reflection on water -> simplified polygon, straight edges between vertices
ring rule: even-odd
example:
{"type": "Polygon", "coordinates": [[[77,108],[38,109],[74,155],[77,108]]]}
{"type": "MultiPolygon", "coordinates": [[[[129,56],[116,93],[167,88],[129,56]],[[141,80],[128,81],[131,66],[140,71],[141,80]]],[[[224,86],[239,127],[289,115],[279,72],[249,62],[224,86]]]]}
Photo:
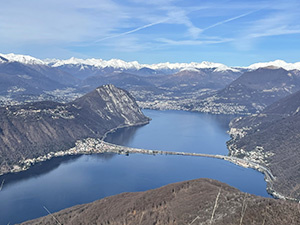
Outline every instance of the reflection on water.
{"type": "MultiPolygon", "coordinates": [[[[229,123],[232,119],[236,117],[235,115],[216,115],[193,112],[174,111],[170,110],[166,111],[162,111],[150,110],[144,109],[143,112],[151,118],[153,117],[156,121],[151,121],[149,125],[145,125],[134,127],[130,127],[119,129],[114,132],[107,135],[105,141],[119,145],[134,147],[139,147],[132,144],[136,142],[136,136],[141,139],[140,133],[143,133],[145,127],[145,130],[150,130],[148,126],[153,126],[153,122],[155,127],[162,121],[168,125],[162,129],[161,125],[155,136],[159,136],[163,137],[167,136],[175,137],[171,135],[177,135],[183,137],[179,132],[183,131],[182,126],[189,126],[189,122],[191,124],[190,128],[199,126],[203,126],[203,124],[208,127],[203,128],[209,130],[213,127],[216,128],[216,132],[221,132],[223,137],[226,137],[226,141],[229,140],[229,136],[226,134],[229,128],[229,123]],[[193,117],[197,120],[188,121],[184,118],[186,113],[189,113],[188,117],[193,117]],[[158,116],[161,118],[157,118],[157,114],[161,114],[158,116]],[[181,118],[178,121],[178,117],[183,117],[181,118]],[[198,116],[201,115],[201,117],[198,116]]],[[[147,143],[144,142],[140,147],[142,148],[146,148],[147,143]]],[[[156,141],[154,136],[149,137],[149,139],[153,139],[153,142],[156,141]]],[[[171,144],[165,140],[166,144],[171,144]]],[[[220,144],[221,142],[219,139],[218,141],[220,144]]],[[[201,132],[201,129],[197,130],[201,132]]],[[[184,127],[185,130],[187,127],[184,127]]]]}
{"type": "MultiPolygon", "coordinates": [[[[0,176],[0,181],[6,180],[3,186],[3,190],[7,188],[14,183],[33,178],[37,178],[40,176],[46,175],[48,173],[62,165],[65,164],[71,163],[79,159],[83,155],[74,155],[72,156],[67,156],[57,157],[50,160],[44,162],[40,162],[31,167],[28,170],[19,172],[20,173],[13,173],[7,174],[0,176]]],[[[93,155],[94,158],[99,160],[100,161],[108,161],[115,157],[116,155],[112,153],[109,153],[105,154],[97,154],[93,155]]]]}
{"type": "Polygon", "coordinates": [[[137,130],[146,125],[141,126],[124,128],[119,129],[112,133],[108,134],[105,140],[105,141],[119,145],[128,146],[129,143],[132,142],[134,136],[137,131],[137,130]]]}
{"type": "Polygon", "coordinates": [[[166,111],[144,110],[144,113],[148,116],[153,119],[148,125],[144,126],[127,128],[121,129],[108,135],[106,141],[125,146],[140,148],[157,150],[176,151],[195,152],[213,154],[220,154],[227,155],[228,153],[226,142],[230,139],[227,133],[229,121],[235,116],[205,114],[192,112],[176,111],[166,111]]]}
{"type": "Polygon", "coordinates": [[[0,176],[0,180],[5,180],[5,184],[4,188],[6,188],[11,184],[24,180],[32,178],[36,178],[40,176],[44,175],[53,170],[57,168],[63,163],[71,162],[75,160],[81,156],[64,156],[62,157],[58,157],[44,162],[40,162],[31,167],[30,168],[29,170],[18,172],[20,173],[13,173],[7,174],[0,176]]]}
{"type": "Polygon", "coordinates": [[[235,115],[218,115],[204,114],[204,118],[207,120],[211,121],[212,123],[212,121],[218,126],[222,129],[226,130],[226,132],[229,128],[229,122],[237,116],[235,115]]]}
{"type": "MultiPolygon", "coordinates": [[[[0,181],[5,178],[4,188],[0,193],[0,224],[12,224],[39,217],[48,214],[42,206],[46,206],[52,213],[64,208],[79,204],[90,202],[104,197],[124,192],[142,191],[151,189],[175,182],[205,177],[219,180],[238,188],[243,191],[263,196],[268,196],[263,175],[252,169],[243,168],[223,160],[207,158],[157,155],[157,156],[137,154],[132,154],[128,157],[123,155],[109,154],[97,154],[91,155],[76,156],[55,158],[37,165],[27,171],[16,174],[11,174],[0,177],[0,181]]],[[[144,110],[145,114],[153,119],[148,125],[132,128],[126,128],[109,135],[106,140],[118,144],[134,147],[179,151],[201,152],[215,154],[227,154],[226,142],[229,138],[227,131],[230,118],[221,116],[177,111],[164,111],[144,110]]]]}

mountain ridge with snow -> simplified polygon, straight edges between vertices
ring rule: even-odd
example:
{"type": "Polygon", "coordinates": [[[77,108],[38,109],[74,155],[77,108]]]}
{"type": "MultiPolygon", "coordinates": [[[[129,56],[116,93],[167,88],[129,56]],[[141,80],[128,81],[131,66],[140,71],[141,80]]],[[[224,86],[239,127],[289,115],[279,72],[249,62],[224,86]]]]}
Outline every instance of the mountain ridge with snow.
{"type": "Polygon", "coordinates": [[[148,68],[154,70],[187,70],[192,69],[190,70],[201,69],[214,69],[215,72],[230,71],[235,72],[239,72],[239,69],[232,68],[220,63],[217,63],[204,61],[200,63],[196,62],[186,63],[172,63],[168,62],[155,64],[141,64],[136,61],[127,62],[119,59],[113,59],[107,60],[91,58],[92,59],[80,59],[72,57],[72,58],[66,60],[48,59],[47,63],[53,67],[58,67],[66,65],[85,65],[94,66],[100,68],[111,67],[117,69],[134,69],[139,70],[143,68],[148,68]]]}
{"type": "Polygon", "coordinates": [[[28,55],[21,55],[12,53],[8,54],[1,54],[0,52],[0,56],[6,59],[11,62],[19,62],[25,64],[32,64],[47,65],[44,61],[33,57],[28,55]]]}
{"type": "MultiPolygon", "coordinates": [[[[1,54],[0,52],[0,56],[12,62],[18,62],[26,64],[43,65],[47,65],[51,67],[59,67],[68,65],[72,65],[81,66],[82,70],[86,66],[92,66],[98,68],[106,68],[110,67],[116,69],[123,69],[128,70],[130,69],[139,70],[143,68],[148,68],[154,70],[172,70],[183,71],[181,70],[189,71],[187,70],[195,71],[198,69],[212,69],[216,72],[224,72],[228,71],[235,72],[241,72],[241,70],[255,70],[261,68],[269,67],[282,68],[286,70],[300,70],[300,62],[292,63],[288,63],[282,60],[278,60],[267,62],[261,62],[252,64],[247,67],[230,67],[224,64],[205,61],[200,62],[182,63],[172,63],[168,62],[153,64],[141,64],[137,61],[133,61],[127,62],[120,59],[113,59],[107,60],[91,58],[89,59],[82,59],[73,57],[69,59],[64,60],[56,59],[48,59],[42,60],[28,55],[12,54],[14,53],[6,54],[1,54]]],[[[5,60],[1,60],[0,62],[6,62],[5,60]]]]}
{"type": "Polygon", "coordinates": [[[269,67],[282,68],[289,71],[290,70],[300,70],[300,62],[292,63],[288,63],[283,60],[274,60],[276,61],[264,62],[263,62],[252,64],[251,65],[247,67],[247,69],[254,70],[261,68],[269,67]]]}

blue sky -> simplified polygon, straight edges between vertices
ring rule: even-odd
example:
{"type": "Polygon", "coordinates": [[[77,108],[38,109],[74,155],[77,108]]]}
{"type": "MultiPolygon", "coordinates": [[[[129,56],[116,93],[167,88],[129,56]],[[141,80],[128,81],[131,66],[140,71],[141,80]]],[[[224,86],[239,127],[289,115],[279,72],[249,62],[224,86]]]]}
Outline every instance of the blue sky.
{"type": "Polygon", "coordinates": [[[300,0],[182,0],[84,0],[29,0],[23,1],[17,0],[1,1],[0,16],[0,52],[32,55],[38,58],[57,58],[64,59],[72,57],[87,58],[100,58],[105,59],[118,58],[127,61],[132,61],[136,60],[142,63],[207,61],[218,62],[231,66],[246,66],[252,63],[280,59],[290,62],[300,62],[300,0]]]}

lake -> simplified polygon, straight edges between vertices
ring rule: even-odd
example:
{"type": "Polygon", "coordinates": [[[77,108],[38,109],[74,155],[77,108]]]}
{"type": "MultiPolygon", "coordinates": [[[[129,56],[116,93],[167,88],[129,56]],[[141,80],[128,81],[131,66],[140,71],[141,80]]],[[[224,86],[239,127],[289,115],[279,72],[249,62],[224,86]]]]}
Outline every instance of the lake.
{"type": "MultiPolygon", "coordinates": [[[[128,156],[113,154],[96,154],[94,155],[87,155],[56,158],[36,165],[26,171],[15,174],[9,174],[0,177],[0,182],[5,179],[4,185],[0,195],[0,224],[12,224],[43,216],[48,214],[44,207],[48,209],[51,213],[78,204],[87,203],[108,196],[124,192],[143,191],[159,187],[171,183],[204,177],[219,180],[248,193],[269,197],[266,191],[266,183],[262,174],[252,169],[243,168],[226,161],[218,159],[186,156],[132,154],[128,156]]],[[[153,119],[148,125],[121,129],[109,135],[106,141],[131,147],[176,151],[194,152],[227,155],[226,141],[230,138],[227,133],[229,120],[233,117],[180,111],[166,111],[144,110],[144,114],[153,119]]]]}

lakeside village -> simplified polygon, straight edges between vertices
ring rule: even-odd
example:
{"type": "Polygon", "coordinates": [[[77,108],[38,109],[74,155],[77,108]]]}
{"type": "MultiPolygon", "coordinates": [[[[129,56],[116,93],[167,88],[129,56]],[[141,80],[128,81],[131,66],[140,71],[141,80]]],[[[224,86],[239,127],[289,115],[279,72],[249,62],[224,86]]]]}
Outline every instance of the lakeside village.
{"type": "Polygon", "coordinates": [[[215,155],[198,153],[180,152],[176,152],[157,150],[151,150],[132,148],[108,143],[100,139],[88,138],[87,139],[81,140],[76,141],[75,147],[69,149],[64,151],[51,152],[46,155],[31,159],[27,159],[19,162],[19,165],[14,165],[13,168],[10,172],[18,172],[26,170],[30,168],[34,164],[48,160],[54,157],[60,157],[70,155],[88,154],[105,153],[112,153],[129,155],[131,153],[136,153],[154,155],[160,154],[163,155],[175,155],[188,156],[207,157],[220,159],[229,161],[237,165],[247,168],[252,168],[257,170],[261,172],[265,175],[265,180],[270,184],[268,188],[268,192],[277,198],[286,199],[286,197],[274,191],[272,187],[272,183],[275,178],[269,169],[259,164],[248,159],[242,158],[238,158],[233,156],[215,155]]]}
{"type": "Polygon", "coordinates": [[[71,155],[89,154],[104,153],[111,153],[124,154],[129,155],[129,153],[155,154],[160,154],[164,151],[145,150],[139,149],[134,149],[127,147],[116,145],[102,141],[101,139],[87,138],[88,139],[80,140],[76,141],[75,147],[71,148],[67,150],[55,152],[50,152],[46,155],[37,157],[38,158],[27,159],[19,162],[19,165],[14,165],[11,172],[17,172],[21,171],[26,170],[31,166],[37,163],[45,161],[50,159],[54,157],[59,157],[71,155]]]}
{"type": "Polygon", "coordinates": [[[76,141],[75,147],[69,149],[64,151],[51,152],[43,156],[31,159],[26,159],[19,162],[19,165],[14,165],[11,172],[18,172],[23,170],[27,170],[31,166],[39,162],[42,162],[50,159],[54,157],[60,157],[70,155],[88,154],[105,153],[112,153],[129,155],[131,153],[136,153],[154,155],[160,154],[163,155],[173,155],[190,156],[207,157],[221,159],[226,160],[243,167],[250,167],[258,170],[268,175],[267,177],[272,180],[274,178],[270,172],[264,167],[252,161],[235,157],[222,155],[217,155],[197,153],[181,152],[177,152],[158,150],[152,150],[133,148],[108,143],[100,139],[88,138],[87,139],[81,140],[76,141]]]}

